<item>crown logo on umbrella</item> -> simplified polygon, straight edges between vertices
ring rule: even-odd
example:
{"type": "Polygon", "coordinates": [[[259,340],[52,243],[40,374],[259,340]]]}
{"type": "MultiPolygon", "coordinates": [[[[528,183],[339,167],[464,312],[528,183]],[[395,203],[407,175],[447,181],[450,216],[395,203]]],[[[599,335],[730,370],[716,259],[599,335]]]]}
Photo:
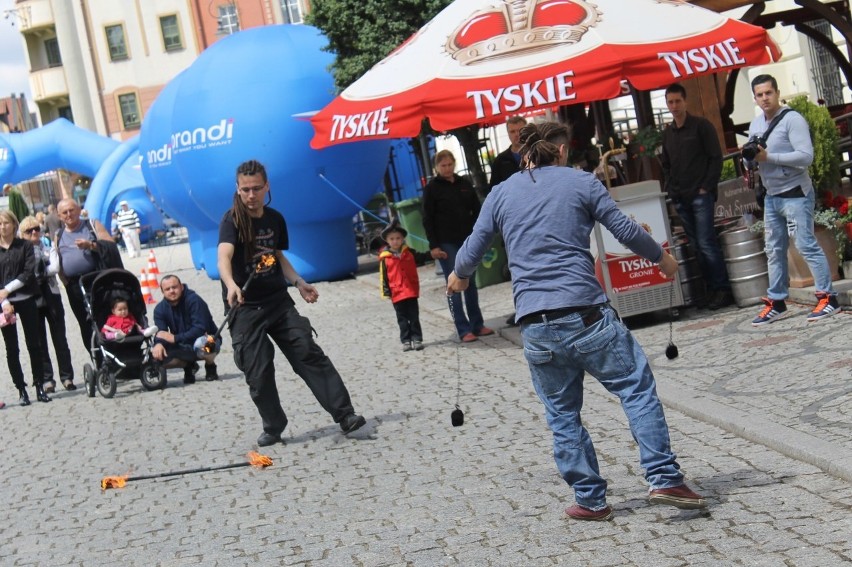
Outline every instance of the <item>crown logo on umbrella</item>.
{"type": "Polygon", "coordinates": [[[477,11],[449,36],[445,48],[452,57],[464,66],[491,59],[522,54],[575,43],[592,27],[599,21],[601,14],[595,5],[583,0],[503,0],[491,8],[477,11]]]}

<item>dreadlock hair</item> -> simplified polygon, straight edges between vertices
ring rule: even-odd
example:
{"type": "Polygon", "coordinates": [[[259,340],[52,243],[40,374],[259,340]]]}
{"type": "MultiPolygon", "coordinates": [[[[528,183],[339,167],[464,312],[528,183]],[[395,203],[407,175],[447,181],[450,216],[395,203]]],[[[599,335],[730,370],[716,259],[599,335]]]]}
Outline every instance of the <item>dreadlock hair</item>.
{"type": "Polygon", "coordinates": [[[562,144],[567,146],[570,142],[570,129],[565,125],[554,122],[545,122],[538,124],[532,123],[528,124],[521,129],[520,136],[522,163],[525,163],[531,177],[533,168],[555,164],[559,157],[559,149],[562,144]]]}
{"type": "MultiPolygon", "coordinates": [[[[248,210],[241,200],[238,186],[233,199],[232,214],[232,218],[237,229],[239,238],[246,246],[246,260],[252,259],[256,252],[255,236],[252,227],[251,218],[248,213],[248,210]]],[[[266,184],[268,179],[265,167],[258,161],[254,160],[250,160],[240,164],[237,169],[236,174],[238,184],[240,175],[245,175],[249,176],[260,175],[266,184]]],[[[271,202],[271,194],[269,194],[267,205],[271,202]]]]}

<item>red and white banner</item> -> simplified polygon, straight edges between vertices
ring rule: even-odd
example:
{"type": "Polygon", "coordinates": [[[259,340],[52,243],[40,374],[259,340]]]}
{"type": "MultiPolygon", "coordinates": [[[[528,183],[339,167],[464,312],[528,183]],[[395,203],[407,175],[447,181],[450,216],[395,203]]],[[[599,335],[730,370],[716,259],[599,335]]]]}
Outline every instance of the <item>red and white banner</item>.
{"type": "Polygon", "coordinates": [[[681,80],[779,60],[780,51],[764,29],[676,0],[456,0],[388,57],[380,62],[311,119],[315,132],[311,147],[320,148],[340,143],[373,139],[417,136],[426,116],[435,130],[444,131],[461,126],[502,122],[508,116],[569,104],[609,99],[622,95],[621,81],[626,80],[640,90],[660,88],[681,80]]]}

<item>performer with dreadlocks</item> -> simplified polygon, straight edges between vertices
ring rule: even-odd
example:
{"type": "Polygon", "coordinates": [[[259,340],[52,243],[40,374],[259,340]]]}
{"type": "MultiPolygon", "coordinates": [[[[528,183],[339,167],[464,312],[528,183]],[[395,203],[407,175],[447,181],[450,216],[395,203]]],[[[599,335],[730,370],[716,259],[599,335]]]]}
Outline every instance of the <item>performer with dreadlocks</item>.
{"type": "Polygon", "coordinates": [[[313,339],[310,321],[299,314],[287,290],[288,280],[307,303],[315,303],[319,297],[316,288],[302,279],[281,251],[289,248],[286,223],[282,214],[269,206],[271,197],[266,170],[260,162],[252,160],[240,164],[236,174],[236,189],[232,207],[225,214],[219,226],[218,266],[226,305],[232,309],[239,307],[230,326],[235,363],[245,374],[250,393],[262,419],[263,431],[257,441],[259,447],[283,442],[282,434],[288,422],[280,402],[275,380],[273,342],[279,346],[294,370],[307,384],[318,401],[347,435],[363,426],[366,420],[355,413],[347,389],[333,364],[313,339]],[[260,258],[273,253],[277,262],[260,267],[260,258]],[[244,294],[241,289],[253,271],[254,275],[244,294]]]}
{"type": "Polygon", "coordinates": [[[614,515],[606,500],[607,482],[600,474],[593,443],[581,420],[584,373],[590,373],[609,391],[619,397],[639,449],[640,462],[649,486],[651,503],[690,509],[705,507],[705,500],[686,486],[670,444],[669,433],[662,406],[656,393],[654,377],[644,352],[610,306],[594,272],[594,260],[590,251],[590,234],[597,220],[624,245],[656,264],[668,278],[677,273],[678,263],[640,226],[620,212],[602,184],[592,174],[566,167],[570,137],[567,127],[555,123],[528,124],[520,131],[522,162],[527,168],[494,188],[485,201],[472,233],[457,253],[454,272],[448,278],[447,294],[464,290],[497,231],[503,234],[508,257],[517,315],[533,385],[543,404],[553,436],[555,461],[564,480],[574,489],[576,504],[564,510],[567,516],[580,520],[608,520],[614,515]]]}

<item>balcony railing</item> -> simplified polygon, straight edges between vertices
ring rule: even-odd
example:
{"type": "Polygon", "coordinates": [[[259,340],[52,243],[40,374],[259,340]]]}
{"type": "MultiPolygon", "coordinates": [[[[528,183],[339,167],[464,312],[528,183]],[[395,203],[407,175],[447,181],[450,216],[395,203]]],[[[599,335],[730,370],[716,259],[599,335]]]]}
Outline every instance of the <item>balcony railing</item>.
{"type": "Polygon", "coordinates": [[[30,76],[34,102],[40,102],[59,97],[68,96],[68,87],[63,66],[58,67],[48,68],[32,72],[30,76]]]}
{"type": "Polygon", "coordinates": [[[20,32],[55,26],[55,19],[51,7],[50,0],[28,0],[19,4],[13,9],[9,11],[17,16],[20,32]]]}

